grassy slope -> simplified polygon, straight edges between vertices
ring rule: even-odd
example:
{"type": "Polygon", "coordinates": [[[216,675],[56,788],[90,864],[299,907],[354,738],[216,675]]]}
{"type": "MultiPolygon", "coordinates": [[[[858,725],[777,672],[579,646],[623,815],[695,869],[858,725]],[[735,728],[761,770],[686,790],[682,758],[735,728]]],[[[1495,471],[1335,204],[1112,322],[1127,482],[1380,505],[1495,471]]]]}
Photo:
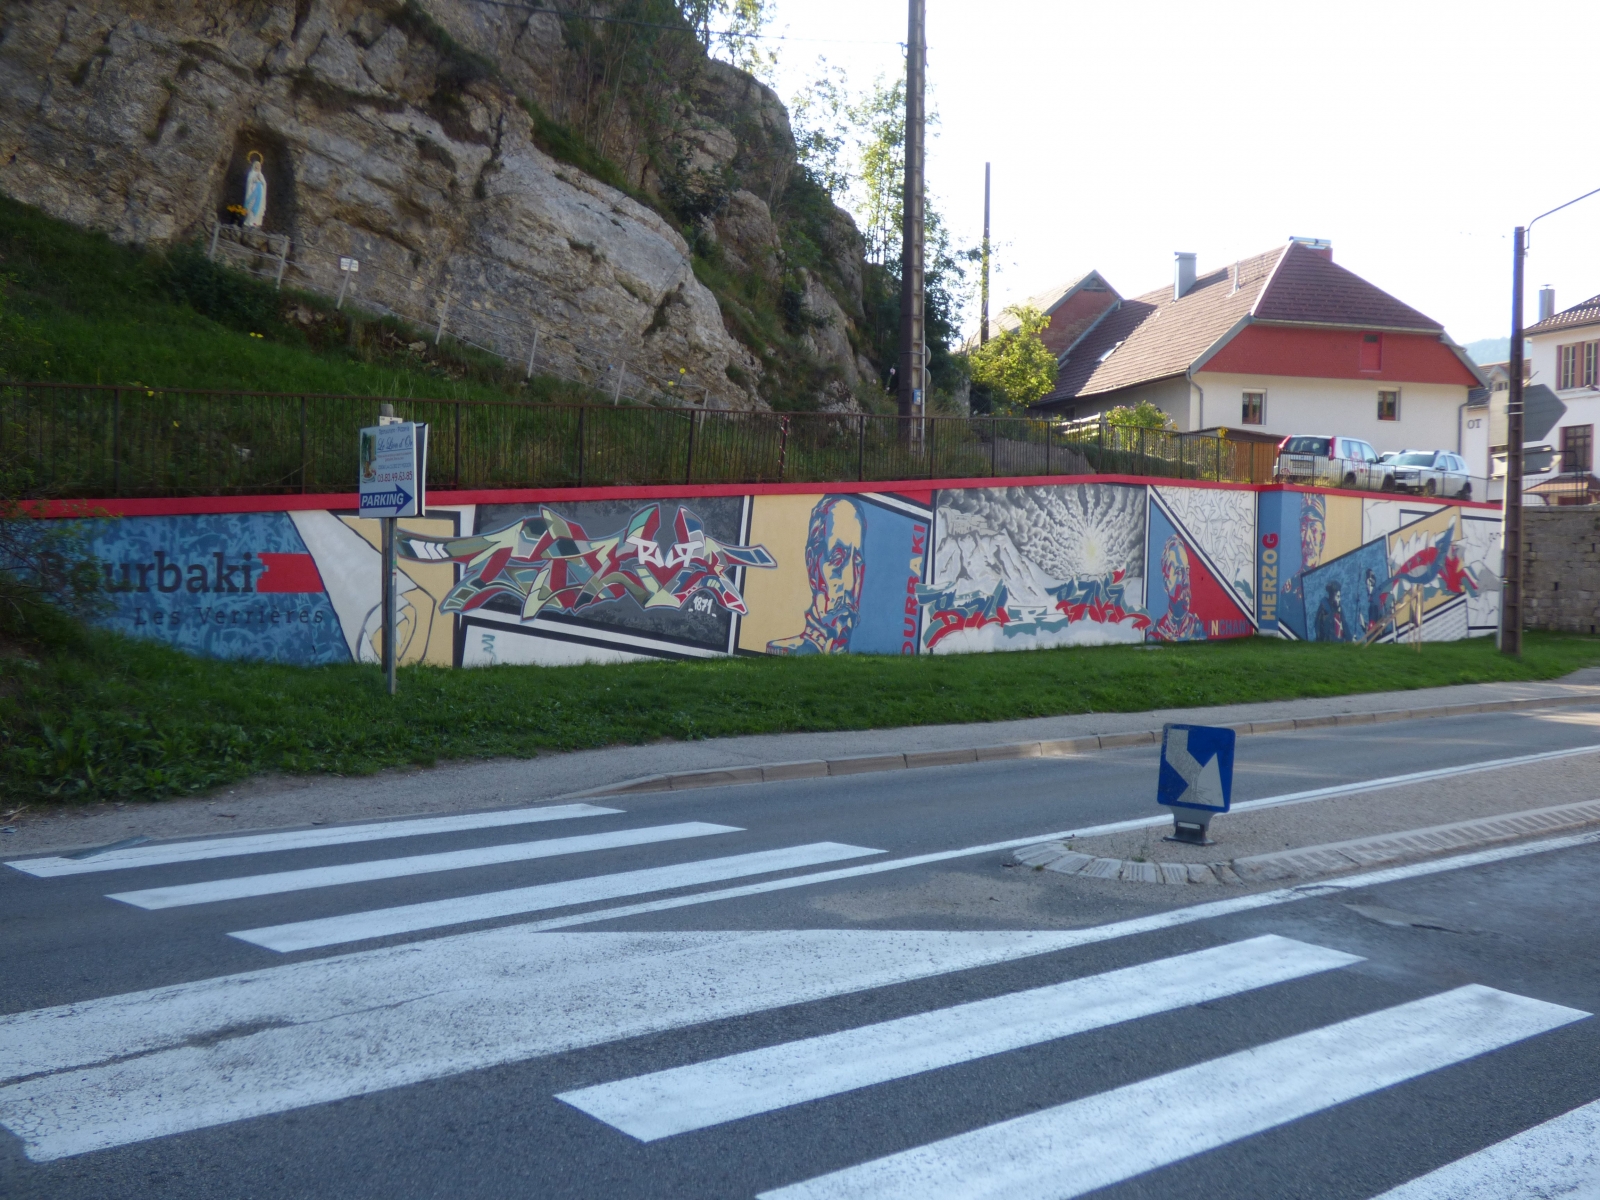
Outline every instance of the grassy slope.
{"type": "Polygon", "coordinates": [[[198,790],[264,770],[356,774],[408,763],[678,739],[789,731],[859,729],[1254,701],[1491,681],[1551,678],[1600,661],[1600,639],[1531,633],[1520,663],[1498,656],[1490,640],[1365,649],[1253,639],[1148,650],[1127,647],[945,657],[762,658],[561,668],[407,669],[395,701],[384,696],[374,667],[303,668],[201,661],[156,645],[96,633],[84,647],[45,656],[0,658],[0,794],[17,801],[43,795],[153,798],[198,790]]]}
{"type": "Polygon", "coordinates": [[[554,381],[536,379],[530,388],[489,356],[433,349],[432,340],[392,322],[352,320],[321,298],[276,291],[268,284],[211,266],[195,250],[166,256],[117,244],[0,196],[0,273],[9,279],[8,305],[25,326],[0,349],[0,378],[223,389],[317,392],[452,399],[542,398],[568,389],[554,381]],[[294,307],[323,315],[310,330],[284,315],[294,307]],[[404,343],[420,338],[428,344],[423,355],[407,350],[404,343]]]}

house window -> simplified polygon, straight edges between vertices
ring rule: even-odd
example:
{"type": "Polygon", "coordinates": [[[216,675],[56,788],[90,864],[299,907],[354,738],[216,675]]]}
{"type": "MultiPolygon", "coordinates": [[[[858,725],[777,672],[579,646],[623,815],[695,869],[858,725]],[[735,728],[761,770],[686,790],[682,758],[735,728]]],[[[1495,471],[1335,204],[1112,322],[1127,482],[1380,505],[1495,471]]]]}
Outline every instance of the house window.
{"type": "Polygon", "coordinates": [[[1360,349],[1360,371],[1377,371],[1382,369],[1382,335],[1374,333],[1363,334],[1360,349]]]}
{"type": "Polygon", "coordinates": [[[1588,342],[1557,347],[1557,385],[1559,390],[1600,385],[1600,342],[1588,342]]]}
{"type": "Polygon", "coordinates": [[[1562,473],[1586,472],[1591,470],[1593,465],[1593,425],[1564,427],[1561,429],[1562,441],[1561,451],[1562,457],[1562,473]]]}
{"type": "Polygon", "coordinates": [[[1261,391],[1244,391],[1242,398],[1242,407],[1241,424],[1258,425],[1263,424],[1265,393],[1261,391]]]}
{"type": "Polygon", "coordinates": [[[1378,394],[1377,407],[1377,416],[1380,421],[1397,421],[1400,395],[1399,390],[1380,390],[1378,394]]]}

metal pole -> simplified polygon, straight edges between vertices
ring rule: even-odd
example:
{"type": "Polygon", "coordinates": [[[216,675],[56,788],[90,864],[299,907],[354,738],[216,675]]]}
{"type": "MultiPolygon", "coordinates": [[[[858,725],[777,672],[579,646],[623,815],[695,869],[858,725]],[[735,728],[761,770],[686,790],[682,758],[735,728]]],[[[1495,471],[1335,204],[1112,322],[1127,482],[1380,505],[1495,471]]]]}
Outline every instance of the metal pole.
{"type": "Polygon", "coordinates": [[[689,485],[692,481],[692,473],[694,461],[695,440],[699,414],[691,410],[688,414],[690,422],[689,426],[686,462],[685,485],[689,485]]]}
{"type": "Polygon", "coordinates": [[[991,478],[997,474],[997,457],[998,431],[997,418],[990,417],[991,459],[991,478]]]}
{"type": "Polygon", "coordinates": [[[584,486],[585,474],[585,425],[586,407],[580,407],[578,412],[577,433],[577,480],[579,488],[584,486]]]}
{"type": "Polygon", "coordinates": [[[525,379],[531,380],[540,337],[540,330],[535,326],[533,343],[529,354],[525,379]]]}
{"type": "Polygon", "coordinates": [[[990,247],[990,222],[991,164],[986,162],[985,167],[983,226],[981,250],[980,319],[980,331],[979,336],[980,346],[986,344],[989,337],[990,247]]]}
{"type": "Polygon", "coordinates": [[[1512,320],[1508,368],[1510,376],[1507,410],[1507,463],[1503,504],[1501,621],[1499,647],[1507,656],[1520,657],[1522,647],[1523,511],[1523,465],[1524,417],[1523,361],[1524,355],[1522,306],[1524,285],[1525,229],[1519,226],[1514,230],[1512,320]]]}
{"type": "Polygon", "coordinates": [[[112,446],[113,468],[113,496],[120,496],[121,455],[120,450],[120,388],[115,388],[113,396],[112,446]]]}
{"type": "Polygon", "coordinates": [[[454,469],[453,486],[458,490],[461,486],[461,426],[462,406],[459,400],[454,407],[454,451],[453,455],[454,469]]]}
{"type": "Polygon", "coordinates": [[[1052,475],[1052,466],[1051,459],[1054,431],[1054,424],[1047,420],[1045,426],[1046,451],[1045,458],[1045,476],[1052,475]]]}
{"type": "Polygon", "coordinates": [[[446,321],[451,295],[448,290],[444,292],[440,307],[435,343],[436,347],[441,343],[446,321]]]}
{"type": "Polygon", "coordinates": [[[925,0],[908,0],[908,19],[901,280],[897,401],[903,440],[910,438],[910,418],[914,417],[920,401],[924,335],[924,209],[926,36],[925,29],[925,0]]]}
{"type": "Polygon", "coordinates": [[[936,477],[935,472],[936,462],[936,435],[938,418],[929,418],[926,423],[927,432],[928,476],[930,480],[936,477]]]}
{"type": "Polygon", "coordinates": [[[300,402],[300,489],[303,495],[307,490],[307,476],[308,472],[307,455],[307,404],[306,397],[302,394],[300,402]]]}
{"type": "Polygon", "coordinates": [[[336,301],[336,311],[341,310],[350,276],[350,271],[343,271],[342,274],[341,284],[336,301]]]}
{"type": "Polygon", "coordinates": [[[284,234],[281,244],[278,267],[276,275],[275,286],[277,290],[281,290],[282,279],[286,268],[287,255],[290,245],[290,239],[284,234]]]}
{"type": "Polygon", "coordinates": [[[382,662],[388,695],[394,696],[397,690],[396,653],[395,573],[396,569],[396,517],[382,518],[383,587],[382,592],[383,613],[382,626],[382,662]]]}
{"type": "Polygon", "coordinates": [[[617,375],[613,400],[614,407],[620,404],[620,393],[622,388],[623,378],[626,368],[625,360],[620,366],[617,375]]]}
{"type": "Polygon", "coordinates": [[[864,463],[867,414],[861,414],[858,419],[858,481],[864,481],[864,463]]]}
{"type": "Polygon", "coordinates": [[[220,220],[214,220],[213,233],[208,252],[208,260],[214,261],[215,255],[217,248],[220,231],[220,220]]]}
{"type": "Polygon", "coordinates": [[[787,416],[780,416],[780,436],[778,482],[783,483],[786,468],[787,446],[789,431],[789,420],[787,416]]]}

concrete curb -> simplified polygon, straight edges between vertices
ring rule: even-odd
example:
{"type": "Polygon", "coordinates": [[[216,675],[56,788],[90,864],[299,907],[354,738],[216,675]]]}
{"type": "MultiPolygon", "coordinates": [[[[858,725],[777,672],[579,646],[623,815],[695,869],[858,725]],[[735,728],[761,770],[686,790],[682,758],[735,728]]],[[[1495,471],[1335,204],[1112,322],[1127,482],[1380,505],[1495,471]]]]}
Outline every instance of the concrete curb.
{"type": "Polygon", "coordinates": [[[1209,884],[1244,885],[1287,882],[1399,862],[1403,860],[1472,851],[1507,842],[1565,832],[1600,823],[1600,799],[1479,818],[1413,830],[1291,849],[1209,864],[1181,864],[1099,858],[1070,849],[1067,842],[1048,842],[1020,849],[1013,854],[1015,864],[1062,874],[1166,885],[1209,884]]]}
{"type": "MultiPolygon", "coordinates": [[[[1162,730],[1152,730],[931,751],[917,751],[720,768],[646,776],[569,794],[566,798],[588,798],[750,784],[1020,759],[1070,757],[1099,751],[1158,743],[1162,730]]],[[[1333,726],[1361,725],[1492,712],[1517,711],[1600,701],[1600,689],[1581,695],[1531,698],[1236,723],[1230,726],[1239,735],[1275,733],[1333,726]]]]}

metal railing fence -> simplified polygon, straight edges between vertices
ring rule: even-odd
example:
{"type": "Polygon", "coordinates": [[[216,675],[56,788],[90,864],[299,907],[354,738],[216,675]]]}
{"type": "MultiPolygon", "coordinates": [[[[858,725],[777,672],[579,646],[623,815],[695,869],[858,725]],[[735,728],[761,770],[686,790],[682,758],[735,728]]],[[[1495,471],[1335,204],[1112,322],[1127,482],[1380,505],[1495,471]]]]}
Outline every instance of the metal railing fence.
{"type": "Polygon", "coordinates": [[[1213,436],[1002,417],[904,419],[896,416],[561,405],[511,401],[402,399],[341,395],[190,390],[49,383],[0,383],[0,450],[23,460],[33,473],[35,496],[64,498],[354,492],[357,484],[356,430],[376,422],[380,403],[392,403],[398,416],[430,424],[428,483],[434,489],[872,481],[1054,475],[1112,474],[1256,483],[1272,481],[1272,447],[1213,436]]]}

